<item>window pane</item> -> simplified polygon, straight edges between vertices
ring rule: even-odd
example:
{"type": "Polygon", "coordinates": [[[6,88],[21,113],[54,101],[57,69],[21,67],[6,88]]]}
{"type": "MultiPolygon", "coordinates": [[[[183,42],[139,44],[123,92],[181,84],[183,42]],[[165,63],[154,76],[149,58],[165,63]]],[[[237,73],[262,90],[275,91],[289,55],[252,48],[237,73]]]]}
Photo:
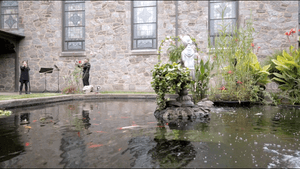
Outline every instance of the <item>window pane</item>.
{"type": "Polygon", "coordinates": [[[18,2],[16,1],[2,1],[2,7],[13,6],[18,6],[18,2]]]}
{"type": "Polygon", "coordinates": [[[145,8],[135,8],[134,11],[134,23],[141,23],[156,22],[156,7],[147,7],[145,8]]]}
{"type": "Polygon", "coordinates": [[[4,7],[6,8],[2,8],[1,13],[4,14],[17,14],[18,12],[18,8],[14,7],[4,7]]]}
{"type": "Polygon", "coordinates": [[[68,27],[64,30],[66,30],[65,40],[73,40],[77,39],[75,40],[80,39],[78,40],[84,39],[84,27],[68,27]]]}
{"type": "Polygon", "coordinates": [[[64,8],[62,9],[66,10],[64,12],[64,50],[71,50],[69,51],[76,50],[84,50],[85,48],[85,41],[84,43],[85,37],[85,5],[83,0],[77,1],[65,1],[64,8]],[[84,3],[79,3],[82,2],[84,3]]]}
{"type": "Polygon", "coordinates": [[[232,33],[233,31],[233,29],[236,23],[236,20],[234,19],[229,19],[225,20],[211,20],[210,23],[210,35],[215,35],[219,33],[220,33],[220,32],[223,28],[223,26],[226,30],[226,33],[232,33]]]}
{"type": "Polygon", "coordinates": [[[65,4],[65,11],[73,11],[84,10],[84,3],[72,3],[68,4],[65,4]]]}
{"type": "Polygon", "coordinates": [[[137,40],[137,48],[153,48],[153,46],[152,39],[148,39],[150,40],[137,40]]]}
{"type": "Polygon", "coordinates": [[[74,50],[75,49],[76,50],[83,49],[83,42],[68,42],[68,49],[70,50],[74,50]]]}
{"type": "Polygon", "coordinates": [[[144,49],[149,48],[147,49],[152,49],[156,48],[156,42],[157,34],[156,36],[157,18],[157,12],[156,1],[134,1],[133,4],[133,13],[132,11],[133,17],[132,15],[133,20],[132,27],[133,31],[132,38],[132,45],[133,49],[144,49]]]}
{"type": "Polygon", "coordinates": [[[139,38],[156,38],[156,24],[136,24],[138,25],[134,25],[134,39],[139,38]]]}
{"type": "Polygon", "coordinates": [[[66,12],[65,15],[65,26],[84,26],[84,22],[85,18],[84,12],[66,12]]]}
{"type": "Polygon", "coordinates": [[[134,1],[134,7],[151,6],[156,6],[156,1],[134,1]]]}
{"type": "Polygon", "coordinates": [[[17,29],[18,27],[18,1],[0,1],[1,5],[1,28],[4,29],[17,29]]]}
{"type": "Polygon", "coordinates": [[[3,20],[2,18],[3,28],[6,29],[15,29],[17,28],[18,16],[16,15],[4,15],[2,16],[3,20]]]}
{"type": "Polygon", "coordinates": [[[222,13],[224,16],[224,18],[236,18],[236,2],[224,2],[222,3],[211,3],[211,7],[210,14],[211,19],[222,19],[222,13]]]}

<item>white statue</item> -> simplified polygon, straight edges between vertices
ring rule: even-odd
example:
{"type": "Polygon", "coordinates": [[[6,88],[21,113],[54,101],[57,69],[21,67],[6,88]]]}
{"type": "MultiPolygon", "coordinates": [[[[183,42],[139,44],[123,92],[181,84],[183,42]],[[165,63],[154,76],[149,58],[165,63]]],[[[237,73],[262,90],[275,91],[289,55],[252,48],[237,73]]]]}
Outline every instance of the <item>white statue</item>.
{"type": "Polygon", "coordinates": [[[196,56],[193,48],[192,47],[192,41],[190,37],[188,36],[184,36],[182,39],[183,43],[188,45],[187,46],[183,51],[182,50],[181,57],[182,61],[185,67],[189,68],[190,70],[190,74],[194,80],[195,77],[194,62],[194,57],[196,56]]]}
{"type": "Polygon", "coordinates": [[[182,60],[183,62],[185,67],[190,68],[188,69],[193,70],[195,69],[194,66],[194,59],[195,53],[193,49],[192,48],[191,44],[188,44],[186,48],[182,51],[182,56],[181,54],[182,60]]]}

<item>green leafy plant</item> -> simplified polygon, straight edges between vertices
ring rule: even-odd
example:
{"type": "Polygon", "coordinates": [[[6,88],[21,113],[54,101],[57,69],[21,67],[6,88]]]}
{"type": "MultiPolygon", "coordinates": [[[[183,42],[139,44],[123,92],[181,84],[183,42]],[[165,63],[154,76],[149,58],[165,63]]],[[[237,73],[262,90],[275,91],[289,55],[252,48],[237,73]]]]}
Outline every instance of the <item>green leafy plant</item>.
{"type": "Polygon", "coordinates": [[[180,44],[178,48],[175,44],[171,44],[170,46],[172,47],[168,48],[169,61],[171,61],[171,63],[180,61],[181,59],[181,54],[182,52],[185,48],[185,46],[181,44],[180,44]]]}
{"type": "Polygon", "coordinates": [[[268,71],[269,73],[269,78],[271,79],[275,77],[276,76],[272,73],[279,73],[280,71],[276,69],[276,66],[274,62],[272,62],[272,60],[277,58],[278,55],[282,56],[282,54],[283,50],[276,50],[273,54],[267,57],[262,64],[263,66],[268,65],[270,65],[270,67],[268,71]]]}
{"type": "Polygon", "coordinates": [[[255,85],[264,86],[268,83],[271,82],[268,76],[270,73],[268,71],[270,67],[270,65],[266,65],[263,67],[261,67],[260,63],[259,63],[256,55],[252,53],[249,53],[248,55],[250,59],[250,62],[246,63],[247,67],[249,65],[251,73],[253,76],[253,80],[254,78],[255,85]]]}
{"type": "Polygon", "coordinates": [[[159,63],[155,65],[153,70],[152,71],[152,76],[153,80],[151,83],[152,87],[157,95],[157,100],[158,108],[159,110],[164,109],[166,105],[165,94],[168,93],[177,93],[182,89],[188,86],[191,82],[190,72],[187,68],[183,68],[181,65],[174,62],[173,64],[162,64],[162,65],[159,63]]]}
{"type": "MultiPolygon", "coordinates": [[[[158,48],[158,62],[160,62],[161,61],[162,47],[166,45],[170,46],[167,51],[168,52],[169,60],[171,63],[176,62],[176,63],[181,60],[181,53],[185,48],[185,46],[181,43],[182,41],[180,36],[174,36],[176,37],[170,36],[172,37],[168,36],[166,38],[162,40],[158,48]],[[176,42],[176,40],[179,44],[180,43],[178,47],[175,43],[176,42]]],[[[195,38],[191,37],[190,37],[194,44],[196,48],[196,51],[194,52],[198,52],[201,50],[198,47],[198,43],[197,45],[195,38]]]]}
{"type": "Polygon", "coordinates": [[[198,62],[198,58],[196,61],[195,68],[195,80],[192,81],[191,86],[191,90],[193,97],[194,102],[196,103],[204,98],[209,88],[209,79],[215,75],[211,75],[211,71],[214,67],[212,66],[214,66],[208,59],[204,64],[204,61],[202,59],[199,64],[198,62]]]}
{"type": "Polygon", "coordinates": [[[12,111],[6,110],[0,110],[0,116],[10,116],[12,113],[12,111]]]}
{"type": "Polygon", "coordinates": [[[68,75],[64,76],[64,78],[67,82],[67,85],[63,88],[62,93],[65,94],[70,94],[81,93],[81,87],[80,82],[82,78],[82,68],[75,66],[75,69],[73,71],[69,71],[68,75]]]}
{"type": "Polygon", "coordinates": [[[286,97],[286,98],[290,100],[292,104],[300,104],[300,57],[300,53],[298,50],[294,50],[294,46],[290,46],[290,54],[285,51],[283,51],[282,56],[278,55],[276,60],[274,59],[271,61],[276,65],[276,69],[280,71],[280,73],[272,73],[277,77],[275,77],[271,80],[273,80],[279,84],[279,88],[283,91],[286,97]]]}
{"type": "Polygon", "coordinates": [[[269,65],[262,67],[258,61],[255,53],[259,52],[260,47],[256,47],[253,43],[253,38],[254,30],[251,18],[245,22],[245,24],[239,27],[230,25],[224,19],[225,8],[222,12],[222,21],[219,26],[220,28],[212,41],[209,37],[209,54],[213,60],[215,69],[212,72],[216,74],[214,79],[217,86],[211,88],[209,98],[215,101],[219,100],[228,101],[259,101],[262,97],[262,89],[270,81],[268,78],[269,72],[268,74],[269,65]],[[210,43],[214,41],[214,44],[210,43]]]}

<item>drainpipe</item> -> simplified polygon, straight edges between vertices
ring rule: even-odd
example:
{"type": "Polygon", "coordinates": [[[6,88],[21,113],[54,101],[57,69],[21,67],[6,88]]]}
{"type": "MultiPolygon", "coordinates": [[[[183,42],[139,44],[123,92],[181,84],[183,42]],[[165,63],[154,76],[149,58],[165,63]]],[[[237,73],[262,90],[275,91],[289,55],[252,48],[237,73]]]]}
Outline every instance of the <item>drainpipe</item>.
{"type": "MultiPolygon", "coordinates": [[[[177,38],[178,34],[178,1],[176,0],[175,3],[175,15],[176,19],[175,30],[175,35],[177,38]]],[[[178,46],[178,40],[176,37],[176,46],[178,46]]]]}

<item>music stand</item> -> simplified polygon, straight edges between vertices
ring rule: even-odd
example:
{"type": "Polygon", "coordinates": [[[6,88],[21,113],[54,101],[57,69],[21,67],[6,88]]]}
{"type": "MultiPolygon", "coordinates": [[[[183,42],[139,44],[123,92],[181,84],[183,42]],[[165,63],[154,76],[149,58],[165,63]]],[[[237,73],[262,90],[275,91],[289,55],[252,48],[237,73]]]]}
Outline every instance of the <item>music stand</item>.
{"type": "Polygon", "coordinates": [[[58,72],[58,88],[57,93],[60,93],[59,86],[59,73],[60,69],[56,66],[58,65],[54,65],[54,66],[58,72]]]}
{"type": "Polygon", "coordinates": [[[46,90],[46,74],[48,73],[52,73],[53,72],[53,68],[41,68],[39,72],[40,73],[44,73],[45,77],[45,90],[41,93],[50,92],[46,90]]]}

